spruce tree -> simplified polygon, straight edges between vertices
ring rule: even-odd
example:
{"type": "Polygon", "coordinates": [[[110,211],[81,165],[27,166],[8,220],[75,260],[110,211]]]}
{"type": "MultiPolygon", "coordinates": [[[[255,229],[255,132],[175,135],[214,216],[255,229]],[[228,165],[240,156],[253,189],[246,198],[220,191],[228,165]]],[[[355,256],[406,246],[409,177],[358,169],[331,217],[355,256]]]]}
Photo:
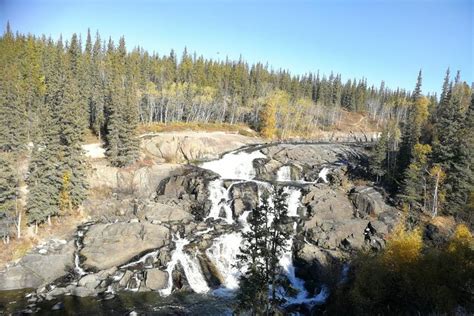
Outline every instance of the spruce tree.
{"type": "Polygon", "coordinates": [[[4,36],[0,40],[0,129],[0,150],[9,151],[15,151],[25,146],[27,138],[27,118],[25,104],[22,99],[22,76],[19,70],[18,54],[15,39],[8,25],[7,30],[4,36]]]}
{"type": "Polygon", "coordinates": [[[12,159],[11,154],[0,152],[0,237],[4,238],[9,236],[13,228],[14,219],[16,214],[16,201],[18,193],[18,177],[12,159]]]}
{"type": "Polygon", "coordinates": [[[378,183],[383,176],[387,173],[386,162],[387,153],[388,147],[387,148],[388,138],[388,129],[384,128],[378,141],[370,160],[370,169],[372,173],[376,176],[376,182],[378,183]]]}
{"type": "Polygon", "coordinates": [[[413,158],[413,150],[416,143],[418,143],[421,133],[421,128],[422,120],[420,119],[421,113],[420,100],[422,97],[421,93],[422,79],[422,73],[420,69],[418,76],[416,85],[407,112],[407,117],[403,123],[402,134],[402,140],[398,157],[398,168],[399,176],[402,177],[405,173],[413,158]]]}
{"type": "MultiPolygon", "coordinates": [[[[44,222],[52,216],[60,214],[59,201],[60,191],[63,184],[62,182],[60,149],[59,138],[59,125],[57,120],[53,116],[54,111],[49,107],[42,110],[40,116],[40,139],[34,146],[29,167],[29,175],[27,181],[29,190],[27,204],[28,223],[37,225],[44,222]]],[[[53,108],[56,104],[51,104],[53,108]]],[[[51,101],[55,100],[52,97],[51,101]]]]}
{"type": "Polygon", "coordinates": [[[111,40],[109,41],[108,52],[108,62],[109,72],[108,87],[107,110],[107,121],[106,125],[107,131],[107,153],[110,161],[113,166],[121,167],[126,166],[134,162],[138,157],[139,140],[136,135],[136,128],[138,123],[137,102],[135,98],[135,90],[127,75],[126,62],[126,51],[125,42],[122,36],[120,40],[118,48],[115,49],[111,40]]]}

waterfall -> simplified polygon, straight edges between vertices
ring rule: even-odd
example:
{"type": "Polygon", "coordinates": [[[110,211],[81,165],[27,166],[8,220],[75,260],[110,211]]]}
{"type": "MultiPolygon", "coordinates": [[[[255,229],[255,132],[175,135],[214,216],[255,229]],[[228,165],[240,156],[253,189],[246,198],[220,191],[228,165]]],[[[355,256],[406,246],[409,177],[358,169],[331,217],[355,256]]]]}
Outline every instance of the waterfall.
{"type": "MultiPolygon", "coordinates": [[[[235,265],[238,260],[236,255],[240,254],[240,247],[242,243],[242,238],[241,233],[237,232],[235,233],[225,234],[215,239],[211,247],[207,249],[206,253],[208,257],[214,264],[221,274],[222,280],[222,289],[227,290],[236,290],[239,285],[239,278],[242,272],[235,265]]],[[[223,294],[224,291],[217,291],[216,293],[223,294]]]]}
{"type": "Polygon", "coordinates": [[[327,177],[329,170],[328,168],[324,167],[323,168],[319,173],[318,176],[318,180],[317,178],[316,182],[320,179],[324,181],[322,182],[328,183],[327,177]]]}
{"type": "Polygon", "coordinates": [[[287,165],[280,167],[278,171],[277,172],[277,181],[291,181],[291,167],[287,165]]]}
{"type": "MultiPolygon", "coordinates": [[[[233,224],[231,203],[229,191],[233,184],[252,181],[258,185],[258,202],[262,203],[264,192],[268,193],[267,201],[270,207],[274,207],[274,200],[275,188],[270,182],[254,180],[256,173],[253,166],[253,160],[259,158],[267,158],[261,151],[255,151],[250,153],[244,152],[229,153],[217,160],[204,163],[200,166],[220,174],[220,179],[209,182],[208,187],[211,206],[208,218],[221,218],[224,212],[226,223],[233,224]],[[223,179],[234,180],[227,190],[224,186],[223,179]]],[[[220,273],[221,287],[213,291],[213,295],[228,295],[234,293],[238,289],[240,276],[246,269],[245,265],[241,266],[236,266],[240,252],[240,248],[243,242],[242,233],[251,229],[246,221],[252,210],[245,210],[238,219],[240,226],[240,231],[225,234],[215,238],[211,246],[206,251],[206,255],[220,273]]],[[[312,296],[306,291],[303,280],[296,277],[292,254],[293,236],[287,241],[287,248],[278,261],[291,285],[297,292],[296,296],[289,296],[282,288],[278,289],[279,295],[287,301],[285,305],[298,304],[316,304],[324,302],[329,294],[327,288],[323,287],[318,295],[312,296]]],[[[179,238],[175,240],[176,248],[168,265],[167,269],[169,276],[168,287],[160,292],[165,295],[170,294],[172,289],[172,272],[178,260],[182,265],[191,288],[196,292],[201,293],[210,291],[197,264],[187,255],[183,252],[183,248],[189,241],[179,238]]],[[[293,227],[294,234],[296,236],[298,209],[301,205],[301,189],[289,186],[285,186],[283,190],[287,195],[288,216],[294,220],[293,227]]],[[[282,166],[277,172],[277,181],[283,182],[291,181],[291,166],[282,166]]],[[[323,168],[319,173],[318,178],[327,183],[328,168],[323,168]]],[[[273,219],[271,213],[268,219],[270,224],[273,219]]]]}
{"type": "Polygon", "coordinates": [[[209,199],[211,202],[211,208],[209,214],[206,218],[211,218],[216,219],[220,218],[221,209],[225,211],[225,219],[227,223],[232,224],[233,222],[232,214],[232,210],[228,203],[229,199],[229,190],[225,188],[223,184],[223,180],[217,179],[212,181],[208,183],[209,199]]]}
{"type": "Polygon", "coordinates": [[[284,187],[284,192],[288,194],[287,199],[288,212],[288,216],[293,217],[299,216],[298,215],[297,210],[301,205],[300,201],[301,197],[301,190],[296,188],[288,187],[284,187]]]}
{"type": "Polygon", "coordinates": [[[197,293],[205,293],[209,291],[209,288],[200,268],[199,264],[196,258],[192,258],[184,252],[184,246],[190,243],[186,238],[182,238],[178,235],[174,240],[176,248],[172,254],[171,259],[168,263],[167,267],[168,277],[168,283],[165,289],[160,290],[160,294],[164,296],[170,295],[172,291],[173,285],[173,278],[172,274],[174,269],[178,263],[180,263],[184,271],[187,280],[192,290],[197,293]]]}
{"type": "Polygon", "coordinates": [[[253,152],[249,153],[243,151],[239,152],[233,152],[226,154],[220,159],[203,163],[201,167],[215,172],[220,175],[222,179],[246,180],[250,180],[254,178],[256,174],[253,165],[253,160],[259,158],[267,158],[264,154],[257,150],[253,152]]]}
{"type": "Polygon", "coordinates": [[[74,268],[74,272],[80,277],[84,276],[84,275],[88,274],[80,265],[80,251],[83,247],[82,241],[84,237],[84,232],[89,229],[88,224],[87,226],[79,227],[76,233],[76,237],[75,244],[76,248],[74,254],[74,263],[75,267],[74,268]]]}

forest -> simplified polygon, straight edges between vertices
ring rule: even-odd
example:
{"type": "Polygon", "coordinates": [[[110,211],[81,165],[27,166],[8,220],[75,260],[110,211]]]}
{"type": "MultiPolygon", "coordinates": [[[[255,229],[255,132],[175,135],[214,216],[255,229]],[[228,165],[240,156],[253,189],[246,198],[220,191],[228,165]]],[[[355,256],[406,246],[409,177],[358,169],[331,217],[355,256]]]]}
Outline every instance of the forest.
{"type": "Polygon", "coordinates": [[[92,133],[105,143],[109,163],[120,168],[132,164],[138,157],[137,126],[185,122],[244,124],[258,131],[266,138],[287,138],[293,136],[310,136],[314,128],[330,128],[335,126],[343,111],[365,113],[382,132],[369,168],[377,181],[413,208],[435,215],[440,211],[459,215],[471,223],[472,193],[471,161],[473,145],[471,86],[461,80],[459,71],[452,82],[449,68],[443,83],[441,95],[423,95],[421,70],[413,92],[388,88],[382,81],[379,87],[368,86],[365,78],[342,81],[340,74],[323,75],[311,73],[299,76],[282,69],[276,70],[260,63],[250,65],[242,59],[218,61],[191,54],[185,48],[180,59],[172,49],[169,55],[150,54],[139,46],[128,52],[123,36],[116,45],[111,39],[103,40],[97,32],[93,40],[89,30],[85,42],[75,34],[67,40],[15,34],[8,24],[0,42],[1,61],[0,136],[2,186],[1,209],[3,218],[17,219],[6,222],[18,222],[18,212],[15,205],[19,181],[26,181],[29,186],[27,213],[28,223],[42,223],[54,216],[78,207],[86,197],[85,165],[81,146],[87,133],[92,133]],[[27,179],[18,179],[14,162],[28,150],[32,151],[27,179]]]}

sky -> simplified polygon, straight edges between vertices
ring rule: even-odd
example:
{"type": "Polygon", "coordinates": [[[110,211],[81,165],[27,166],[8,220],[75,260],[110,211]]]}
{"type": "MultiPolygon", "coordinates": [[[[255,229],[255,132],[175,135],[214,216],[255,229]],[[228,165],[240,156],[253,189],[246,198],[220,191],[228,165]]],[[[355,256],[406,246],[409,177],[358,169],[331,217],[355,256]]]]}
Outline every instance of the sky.
{"type": "Polygon", "coordinates": [[[303,74],[310,71],[329,75],[333,71],[342,75],[343,80],[365,77],[369,84],[379,85],[382,79],[391,88],[413,89],[419,69],[423,70],[423,92],[440,92],[445,70],[450,67],[452,74],[460,69],[462,79],[471,84],[474,80],[474,0],[340,0],[288,1],[174,0],[137,0],[133,1],[111,0],[0,0],[0,21],[4,29],[8,20],[12,29],[21,33],[52,36],[56,40],[61,33],[67,40],[75,31],[84,37],[89,27],[93,34],[98,30],[103,38],[111,37],[117,41],[123,34],[129,48],[139,45],[150,52],[154,51],[162,55],[175,48],[179,56],[185,46],[189,51],[214,59],[238,59],[240,55],[249,62],[267,62],[273,69],[286,68],[293,74],[303,74]]]}

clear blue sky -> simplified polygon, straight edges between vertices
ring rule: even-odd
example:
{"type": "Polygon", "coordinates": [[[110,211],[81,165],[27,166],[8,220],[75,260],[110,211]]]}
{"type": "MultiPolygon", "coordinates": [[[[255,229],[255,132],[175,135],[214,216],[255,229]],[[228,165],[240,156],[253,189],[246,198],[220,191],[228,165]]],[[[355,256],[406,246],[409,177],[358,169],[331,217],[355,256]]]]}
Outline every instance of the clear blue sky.
{"type": "Polygon", "coordinates": [[[469,83],[473,82],[474,24],[474,0],[438,0],[398,1],[394,0],[258,1],[209,0],[205,1],[95,0],[70,1],[66,0],[0,0],[0,20],[4,28],[8,19],[13,29],[22,33],[45,34],[57,38],[61,32],[67,39],[74,32],[85,34],[88,26],[94,34],[97,29],[104,39],[111,35],[115,41],[124,34],[129,48],[137,45],[160,54],[168,53],[173,47],[179,54],[186,45],[189,51],[213,58],[237,58],[241,55],[250,62],[263,61],[275,68],[289,69],[294,75],[318,70],[329,75],[331,70],[342,74],[343,79],[366,76],[370,84],[378,84],[383,78],[389,86],[413,89],[418,71],[421,67],[424,73],[424,92],[439,91],[446,68],[450,67],[452,71],[461,70],[463,79],[469,83]]]}

